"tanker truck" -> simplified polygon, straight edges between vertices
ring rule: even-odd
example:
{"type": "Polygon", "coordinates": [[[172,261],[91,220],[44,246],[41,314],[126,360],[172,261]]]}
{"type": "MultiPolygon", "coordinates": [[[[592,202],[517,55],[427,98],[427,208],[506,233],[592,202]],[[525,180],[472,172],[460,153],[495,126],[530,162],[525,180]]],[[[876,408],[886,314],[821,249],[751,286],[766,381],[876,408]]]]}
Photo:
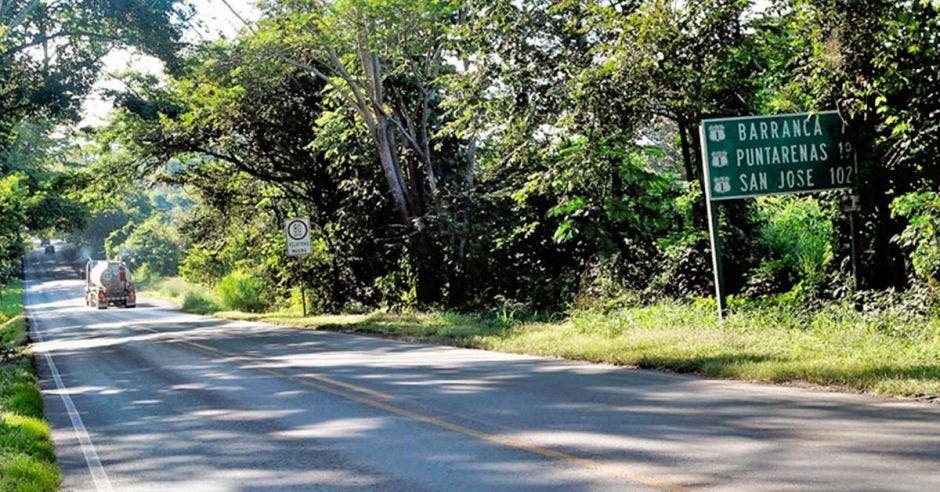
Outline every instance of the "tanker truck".
{"type": "Polygon", "coordinates": [[[136,294],[134,286],[130,281],[130,271],[122,261],[95,260],[89,259],[85,268],[85,298],[86,306],[93,306],[99,309],[105,309],[110,305],[132,308],[136,306],[136,294]]]}

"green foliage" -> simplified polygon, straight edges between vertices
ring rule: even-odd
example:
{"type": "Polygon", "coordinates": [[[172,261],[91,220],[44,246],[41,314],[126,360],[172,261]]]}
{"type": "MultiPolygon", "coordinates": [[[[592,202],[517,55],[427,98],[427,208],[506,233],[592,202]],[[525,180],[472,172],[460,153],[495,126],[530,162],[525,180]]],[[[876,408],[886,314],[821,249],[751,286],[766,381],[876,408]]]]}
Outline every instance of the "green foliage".
{"type": "Polygon", "coordinates": [[[179,257],[184,246],[175,229],[164,221],[160,215],[154,215],[139,224],[131,223],[109,236],[105,244],[108,258],[119,258],[127,262],[131,268],[137,269],[146,265],[149,272],[163,276],[174,276],[178,273],[179,257]],[[128,229],[132,231],[119,241],[114,241],[116,232],[120,238],[122,232],[128,229]]]}
{"type": "Polygon", "coordinates": [[[937,54],[940,29],[940,3],[915,0],[869,0],[858,6],[846,1],[824,2],[803,1],[793,2],[799,7],[784,14],[796,51],[790,62],[792,92],[801,94],[805,105],[813,107],[836,106],[852,129],[851,134],[859,154],[859,193],[862,197],[859,228],[862,237],[860,278],[863,288],[905,288],[908,280],[903,252],[891,240],[904,229],[905,223],[890,218],[889,206],[894,199],[911,192],[936,189],[940,179],[939,167],[929,164],[940,160],[940,127],[935,116],[940,109],[940,58],[937,54]]]}
{"type": "Polygon", "coordinates": [[[223,307],[230,310],[253,312],[258,312],[264,309],[265,305],[263,299],[265,284],[262,280],[248,272],[236,270],[223,277],[216,287],[216,292],[223,307]]]}
{"type": "Polygon", "coordinates": [[[910,260],[915,274],[921,279],[930,282],[935,285],[940,277],[940,193],[932,192],[915,192],[898,197],[891,204],[892,215],[906,220],[908,225],[896,238],[899,245],[910,253],[910,260]]]}
{"type": "Polygon", "coordinates": [[[143,297],[156,297],[179,303],[184,311],[199,314],[210,314],[221,310],[216,294],[204,285],[190,283],[179,277],[167,277],[163,278],[155,278],[143,286],[143,291],[139,295],[143,297]]]}
{"type": "Polygon", "coordinates": [[[37,459],[23,454],[11,453],[0,460],[0,477],[4,477],[0,483],[5,490],[29,492],[53,492],[58,490],[61,479],[61,474],[59,468],[55,463],[37,459]]]}
{"type": "Polygon", "coordinates": [[[210,314],[219,311],[220,308],[214,299],[203,290],[195,290],[191,289],[184,292],[182,296],[181,309],[186,312],[198,314],[210,314]]]}
{"type": "Polygon", "coordinates": [[[830,217],[832,213],[824,208],[824,204],[814,197],[798,198],[790,196],[758,198],[759,213],[763,221],[760,231],[764,242],[769,249],[773,259],[760,266],[750,283],[752,288],[758,283],[770,282],[775,285],[762,287],[759,291],[764,293],[785,291],[797,283],[811,288],[820,285],[824,281],[833,256],[834,229],[830,217]]]}
{"type": "Polygon", "coordinates": [[[25,185],[26,177],[22,174],[14,174],[0,178],[0,290],[17,272],[17,267],[19,263],[19,256],[23,253],[22,223],[25,219],[25,200],[28,195],[28,189],[25,185]]]}
{"type": "MultiPolygon", "coordinates": [[[[710,245],[707,239],[697,125],[705,117],[838,108],[847,120],[860,153],[862,258],[867,287],[901,286],[905,260],[922,280],[936,277],[933,213],[928,205],[897,196],[937,190],[937,66],[937,8],[935,2],[865,0],[865,9],[846,1],[779,0],[756,12],[746,0],[610,2],[532,0],[406,1],[376,2],[266,2],[257,25],[233,39],[200,44],[180,55],[167,77],[121,73],[127,89],[113,94],[119,109],[80,151],[94,163],[71,175],[82,187],[75,210],[54,199],[60,184],[37,185],[27,170],[27,188],[40,208],[59,208],[66,217],[90,211],[85,232],[75,235],[93,248],[127,256],[138,272],[183,276],[188,282],[230,290],[218,304],[256,309],[294,305],[298,286],[303,286],[315,313],[363,307],[486,309],[496,306],[556,312],[569,305],[637,305],[665,298],[690,298],[711,293],[710,245]],[[283,222],[295,215],[311,218],[313,253],[300,259],[284,256],[283,222]],[[248,273],[263,282],[263,288],[235,279],[248,273]],[[243,283],[250,299],[232,300],[243,283]]],[[[775,295],[796,305],[839,296],[831,284],[846,274],[847,218],[834,212],[834,194],[811,199],[788,198],[727,202],[719,206],[727,284],[742,299],[775,295]]],[[[44,153],[69,155],[68,145],[31,137],[25,126],[12,161],[40,162],[44,153]],[[29,141],[50,152],[28,153],[29,141]]],[[[211,302],[191,294],[193,306],[211,302]]]]}
{"type": "Polygon", "coordinates": [[[231,263],[224,259],[225,254],[212,251],[208,248],[200,245],[195,245],[186,252],[186,256],[179,268],[179,274],[189,282],[207,285],[213,285],[219,282],[232,267],[231,263]]]}

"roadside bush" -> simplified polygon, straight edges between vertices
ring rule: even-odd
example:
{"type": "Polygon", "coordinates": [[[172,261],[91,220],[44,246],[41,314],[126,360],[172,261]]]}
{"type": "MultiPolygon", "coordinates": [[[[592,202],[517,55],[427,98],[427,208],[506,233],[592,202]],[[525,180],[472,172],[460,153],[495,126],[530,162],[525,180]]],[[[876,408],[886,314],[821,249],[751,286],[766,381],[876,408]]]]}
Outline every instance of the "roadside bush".
{"type": "Polygon", "coordinates": [[[184,279],[177,277],[169,277],[161,280],[153,286],[153,289],[157,291],[164,296],[174,299],[179,299],[189,288],[189,286],[184,279]]]}
{"type": "Polygon", "coordinates": [[[188,289],[183,293],[181,307],[184,312],[199,314],[209,314],[220,310],[216,303],[205,291],[194,289],[188,289]]]}
{"type": "Polygon", "coordinates": [[[241,270],[236,270],[222,278],[216,289],[222,307],[232,310],[251,312],[260,312],[266,307],[262,299],[264,288],[263,282],[251,274],[241,270]]]}
{"type": "Polygon", "coordinates": [[[132,278],[133,282],[139,289],[143,287],[152,285],[159,280],[159,276],[153,272],[149,265],[145,263],[146,264],[141,265],[135,270],[132,271],[132,278]]]}
{"type": "Polygon", "coordinates": [[[799,283],[808,288],[823,283],[826,277],[826,269],[833,257],[832,242],[834,230],[829,211],[815,197],[802,197],[784,196],[757,199],[759,213],[763,223],[759,230],[763,241],[769,249],[773,260],[763,262],[749,275],[748,290],[753,296],[784,291],[799,283]]]}
{"type": "Polygon", "coordinates": [[[921,193],[909,193],[895,199],[891,205],[892,216],[896,218],[905,218],[908,222],[908,226],[895,239],[901,247],[908,252],[911,265],[917,277],[935,286],[940,275],[940,193],[934,192],[925,192],[921,193]]]}
{"type": "Polygon", "coordinates": [[[202,284],[216,284],[232,269],[232,265],[228,262],[223,260],[222,255],[202,246],[195,245],[187,252],[184,260],[179,266],[179,272],[182,277],[191,282],[202,284]]]}
{"type": "Polygon", "coordinates": [[[664,247],[659,267],[660,273],[653,281],[650,287],[652,291],[676,298],[692,298],[709,294],[713,288],[713,278],[709,239],[706,233],[698,231],[689,231],[688,233],[664,247]]]}

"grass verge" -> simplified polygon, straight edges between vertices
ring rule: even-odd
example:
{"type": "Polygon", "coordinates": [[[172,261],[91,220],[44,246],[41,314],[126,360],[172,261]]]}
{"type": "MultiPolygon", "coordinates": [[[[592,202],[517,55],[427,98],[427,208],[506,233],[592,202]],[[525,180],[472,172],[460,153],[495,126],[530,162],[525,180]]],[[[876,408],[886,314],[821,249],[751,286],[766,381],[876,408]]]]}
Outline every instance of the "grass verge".
{"type": "Polygon", "coordinates": [[[386,313],[302,316],[296,311],[253,313],[223,310],[211,290],[185,283],[182,279],[163,279],[148,293],[181,303],[184,311],[239,320],[259,321],[290,326],[397,337],[481,349],[548,356],[726,378],[777,383],[807,383],[878,394],[933,399],[940,397],[940,316],[914,315],[900,307],[859,313],[850,305],[835,304],[811,310],[796,308],[795,302],[761,303],[738,303],[726,322],[717,321],[713,301],[667,302],[606,312],[576,311],[563,321],[549,322],[520,321],[507,312],[479,315],[458,314],[446,312],[406,314],[386,313]]]}
{"type": "Polygon", "coordinates": [[[167,277],[144,282],[141,286],[140,296],[171,301],[181,305],[184,311],[197,314],[208,314],[220,311],[220,303],[213,291],[205,287],[192,284],[179,277],[167,277]]]}
{"type": "Polygon", "coordinates": [[[780,383],[801,382],[885,395],[936,399],[940,393],[940,319],[906,319],[897,313],[858,313],[850,306],[835,306],[815,311],[796,311],[783,306],[742,306],[722,324],[715,319],[713,302],[702,301],[691,303],[663,303],[650,306],[627,308],[608,313],[577,312],[560,322],[524,322],[505,316],[463,315],[451,313],[405,314],[376,313],[365,315],[319,316],[304,317],[290,312],[258,314],[217,311],[215,316],[313,328],[407,338],[481,349],[548,356],[705,375],[713,377],[780,383]]]}
{"type": "Polygon", "coordinates": [[[58,489],[61,476],[51,441],[49,426],[44,419],[42,402],[33,359],[28,350],[28,326],[23,312],[21,284],[17,283],[4,290],[0,308],[0,491],[53,491],[58,489]]]}

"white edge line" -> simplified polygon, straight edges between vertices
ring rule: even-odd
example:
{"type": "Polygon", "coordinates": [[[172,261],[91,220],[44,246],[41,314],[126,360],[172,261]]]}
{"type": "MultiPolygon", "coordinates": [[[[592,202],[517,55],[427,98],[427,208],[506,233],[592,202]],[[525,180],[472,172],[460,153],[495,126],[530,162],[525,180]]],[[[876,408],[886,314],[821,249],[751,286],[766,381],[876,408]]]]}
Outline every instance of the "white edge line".
{"type": "MultiPolygon", "coordinates": [[[[96,489],[107,492],[113,491],[111,483],[107,474],[102,465],[94,445],[79,413],[67,390],[53,359],[49,353],[44,352],[43,354],[68,415],[96,489]]],[[[27,279],[24,283],[24,292],[28,297],[32,297],[29,288],[33,282],[27,279]]],[[[32,331],[39,342],[44,342],[37,324],[32,331]]],[[[33,311],[30,307],[25,307],[29,319],[34,320],[33,311]]]]}

